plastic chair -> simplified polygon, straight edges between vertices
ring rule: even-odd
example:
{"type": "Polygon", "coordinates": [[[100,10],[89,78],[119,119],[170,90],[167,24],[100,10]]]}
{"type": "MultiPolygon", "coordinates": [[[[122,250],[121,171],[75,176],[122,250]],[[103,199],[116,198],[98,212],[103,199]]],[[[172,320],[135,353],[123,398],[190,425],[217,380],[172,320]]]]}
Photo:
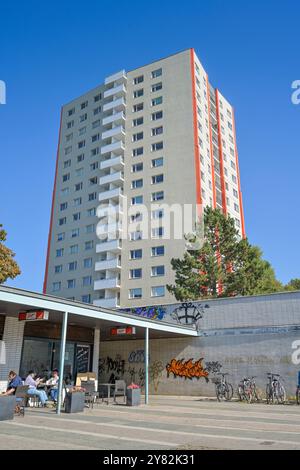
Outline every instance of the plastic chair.
{"type": "Polygon", "coordinates": [[[125,403],[126,399],[126,382],[123,380],[117,380],[115,381],[114,398],[114,402],[117,403],[116,398],[118,396],[123,396],[124,400],[125,403]]]}

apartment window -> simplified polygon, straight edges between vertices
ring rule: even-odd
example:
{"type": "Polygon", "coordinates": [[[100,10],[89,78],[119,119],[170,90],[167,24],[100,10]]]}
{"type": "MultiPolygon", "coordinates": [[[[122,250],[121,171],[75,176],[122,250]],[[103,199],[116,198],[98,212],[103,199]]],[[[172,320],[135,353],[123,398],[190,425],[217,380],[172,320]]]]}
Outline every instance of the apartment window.
{"type": "Polygon", "coordinates": [[[81,181],[79,184],[78,182],[75,186],[75,191],[79,191],[82,190],[83,186],[83,184],[81,181]]]}
{"type": "Polygon", "coordinates": [[[142,74],[141,76],[135,77],[133,81],[134,85],[136,85],[142,83],[144,81],[144,77],[142,74]]]}
{"type": "Polygon", "coordinates": [[[151,212],[151,218],[154,219],[160,219],[164,217],[164,210],[162,209],[156,209],[151,212]]]}
{"type": "Polygon", "coordinates": [[[152,78],[156,78],[162,76],[162,68],[158,68],[160,69],[157,69],[151,72],[151,74],[152,78]]]}
{"type": "Polygon", "coordinates": [[[163,149],[163,142],[158,142],[153,144],[152,143],[151,150],[154,151],[158,151],[163,149]]]}
{"type": "Polygon", "coordinates": [[[151,232],[152,238],[159,238],[163,237],[164,233],[164,228],[162,227],[155,227],[157,228],[152,228],[151,232]]]}
{"type": "Polygon", "coordinates": [[[142,249],[139,249],[135,250],[131,250],[130,253],[130,259],[133,260],[138,259],[142,259],[142,249]]]}
{"type": "Polygon", "coordinates": [[[139,222],[143,220],[143,214],[139,212],[137,212],[137,213],[130,216],[130,222],[135,223],[135,222],[139,222]]]}
{"type": "Polygon", "coordinates": [[[97,120],[92,123],[92,128],[94,129],[98,127],[100,127],[101,122],[100,119],[97,120]]]}
{"type": "Polygon", "coordinates": [[[140,133],[133,134],[132,139],[133,142],[135,142],[143,139],[143,132],[138,132],[140,133]]]}
{"type": "Polygon", "coordinates": [[[97,169],[98,167],[98,162],[93,162],[95,163],[90,164],[90,171],[93,171],[97,169]]]}
{"type": "Polygon", "coordinates": [[[133,149],[132,154],[133,158],[134,157],[138,156],[143,155],[143,147],[141,147],[133,149]]]}
{"type": "Polygon", "coordinates": [[[133,180],[131,184],[131,188],[134,189],[142,188],[143,186],[143,179],[139,179],[137,180],[133,180]]]}
{"type": "Polygon", "coordinates": [[[143,117],[140,117],[133,120],[133,127],[135,127],[143,124],[144,120],[143,117]]]}
{"type": "Polygon", "coordinates": [[[143,110],[144,108],[144,103],[139,103],[133,106],[133,112],[138,112],[143,110]]]}
{"type": "Polygon", "coordinates": [[[60,218],[59,221],[59,226],[61,226],[65,224],[66,224],[67,219],[65,218],[67,217],[62,217],[64,218],[60,218]]]}
{"type": "Polygon", "coordinates": [[[71,234],[71,238],[75,238],[78,237],[80,232],[79,233],[79,228],[75,228],[77,229],[72,229],[71,234]]]}
{"type": "Polygon", "coordinates": [[[102,97],[101,93],[100,93],[94,96],[94,102],[96,102],[100,101],[102,97]]]}
{"type": "Polygon", "coordinates": [[[154,297],[161,297],[165,296],[165,286],[153,286],[155,287],[151,287],[151,296],[154,297]]]}
{"type": "Polygon", "coordinates": [[[236,185],[237,183],[237,179],[235,175],[232,175],[232,180],[236,185]]]}
{"type": "Polygon", "coordinates": [[[131,269],[130,272],[130,279],[141,279],[142,277],[142,270],[141,268],[137,268],[135,269],[131,269]]]}
{"type": "Polygon", "coordinates": [[[130,233],[130,239],[131,241],[135,241],[142,240],[143,238],[143,233],[140,231],[135,231],[130,233]]]}
{"type": "Polygon", "coordinates": [[[140,196],[136,196],[131,198],[131,205],[143,204],[143,197],[141,194],[140,196]]]}
{"type": "Polygon", "coordinates": [[[100,134],[98,133],[94,135],[93,135],[91,139],[93,141],[91,142],[95,142],[99,140],[100,140],[100,134]]]}
{"type": "Polygon", "coordinates": [[[240,221],[239,219],[235,219],[235,223],[238,228],[240,228],[240,224],[241,226],[240,221]]]}
{"type": "Polygon", "coordinates": [[[96,214],[96,208],[91,208],[87,210],[87,216],[90,217],[95,216],[96,214]]]}
{"type": "Polygon", "coordinates": [[[141,299],[142,297],[142,289],[140,288],[133,288],[135,289],[130,289],[129,292],[129,298],[132,299],[141,299]]]}
{"type": "Polygon", "coordinates": [[[157,111],[159,112],[152,113],[151,118],[154,121],[158,120],[163,118],[163,111],[157,111]]]}
{"type": "Polygon", "coordinates": [[[162,82],[158,82],[160,83],[157,83],[153,85],[152,84],[151,90],[152,92],[156,92],[162,89],[162,82]]]}
{"type": "Polygon", "coordinates": [[[65,238],[65,232],[61,233],[58,233],[57,236],[57,241],[60,242],[58,241],[63,241],[65,238]]]}
{"type": "Polygon", "coordinates": [[[77,156],[77,163],[79,163],[83,161],[84,159],[84,154],[80,154],[82,155],[77,156]]]}
{"type": "Polygon", "coordinates": [[[232,125],[229,121],[228,123],[228,127],[231,131],[233,129],[232,125]]]}
{"type": "Polygon", "coordinates": [[[78,130],[78,132],[79,136],[84,135],[86,132],[86,126],[83,127],[78,130]]]}
{"type": "Polygon", "coordinates": [[[151,133],[152,136],[155,136],[163,134],[163,126],[158,126],[160,127],[152,128],[151,133]]]}
{"type": "Polygon", "coordinates": [[[70,121],[67,123],[67,129],[69,129],[73,127],[74,125],[74,120],[70,121]]]}
{"type": "Polygon", "coordinates": [[[55,292],[60,291],[61,289],[61,282],[54,282],[52,285],[52,291],[55,292]]]}
{"type": "Polygon", "coordinates": [[[233,193],[236,198],[238,197],[238,193],[236,189],[233,189],[233,193]]]}
{"type": "Polygon", "coordinates": [[[85,250],[87,251],[93,249],[94,243],[93,241],[86,241],[85,244],[85,250]]]}
{"type": "Polygon", "coordinates": [[[160,191],[152,193],[152,201],[156,201],[163,200],[164,198],[164,191],[160,191]]]}
{"type": "Polygon", "coordinates": [[[76,169],[75,174],[76,177],[79,177],[83,175],[84,171],[83,167],[82,167],[78,169],[76,169]]]}
{"type": "Polygon", "coordinates": [[[163,100],[162,96],[152,99],[151,104],[153,105],[151,106],[156,106],[162,104],[163,100]]]}
{"type": "Polygon", "coordinates": [[[91,157],[93,157],[99,154],[99,147],[97,147],[91,150],[91,157]]]}
{"type": "Polygon", "coordinates": [[[239,208],[238,204],[235,203],[234,206],[235,211],[238,212],[239,212],[239,208]]]}
{"type": "Polygon", "coordinates": [[[65,182],[69,180],[70,180],[70,173],[66,173],[68,174],[64,174],[62,177],[62,181],[65,182]]]}
{"type": "Polygon", "coordinates": [[[232,161],[229,163],[231,164],[231,168],[235,170],[236,170],[236,166],[234,162],[232,161]]]}
{"type": "Polygon", "coordinates": [[[77,261],[72,261],[74,262],[70,262],[68,265],[68,270],[71,271],[75,271],[77,268],[77,261]]]}
{"type": "Polygon", "coordinates": [[[84,101],[86,102],[81,103],[81,110],[86,108],[88,105],[88,101],[84,101]]]}
{"type": "Polygon", "coordinates": [[[80,115],[79,120],[79,122],[85,122],[83,121],[87,120],[87,113],[83,113],[85,114],[80,115]]]}
{"type": "Polygon", "coordinates": [[[92,258],[85,258],[83,261],[83,267],[86,268],[91,268],[92,266],[92,258]]]}
{"type": "Polygon", "coordinates": [[[83,140],[78,143],[78,147],[79,149],[85,147],[85,140],[83,140]]]}
{"type": "Polygon", "coordinates": [[[74,245],[71,245],[70,248],[70,254],[77,254],[79,250],[78,244],[74,245]]]}
{"type": "Polygon", "coordinates": [[[140,90],[135,90],[133,94],[133,97],[136,98],[140,97],[144,95],[144,90],[142,89],[138,89],[140,90]]]}
{"type": "Polygon", "coordinates": [[[84,303],[91,303],[91,295],[89,294],[85,295],[84,294],[81,298],[81,301],[84,303]]]}
{"type": "Polygon", "coordinates": [[[80,220],[80,212],[76,213],[74,213],[73,216],[73,221],[77,221],[80,220]]]}
{"type": "Polygon", "coordinates": [[[94,178],[90,178],[89,181],[89,185],[93,185],[97,184],[98,180],[97,177],[92,177],[94,178]]]}
{"type": "Polygon", "coordinates": [[[66,210],[68,206],[68,203],[66,202],[62,203],[60,205],[60,211],[66,210]]]}
{"type": "Polygon", "coordinates": [[[164,256],[165,252],[165,247],[163,246],[158,246],[156,247],[152,247],[151,250],[151,256],[153,257],[164,256]]]}
{"type": "Polygon", "coordinates": [[[95,192],[91,193],[88,195],[88,201],[91,201],[96,200],[97,196],[97,193],[95,192]]]}
{"type": "Polygon", "coordinates": [[[67,280],[67,288],[70,289],[75,288],[76,283],[75,279],[70,279],[72,280],[67,280]]]}
{"type": "Polygon", "coordinates": [[[151,269],[151,276],[154,277],[164,276],[165,274],[165,266],[163,265],[159,266],[153,266],[151,269]]]}
{"type": "Polygon", "coordinates": [[[99,106],[93,110],[93,114],[96,115],[100,113],[101,113],[101,106],[99,106]]]}
{"type": "Polygon", "coordinates": [[[92,276],[84,276],[82,279],[82,283],[83,287],[90,286],[92,283],[92,276]]]}
{"type": "Polygon", "coordinates": [[[75,112],[75,107],[74,107],[68,111],[68,116],[70,116],[74,114],[75,112]]]}
{"type": "Polygon", "coordinates": [[[61,265],[56,265],[54,270],[55,272],[55,274],[61,273],[62,271],[63,266],[61,265]]]}
{"type": "Polygon", "coordinates": [[[87,225],[86,228],[86,233],[93,233],[95,230],[95,224],[89,224],[91,225],[87,225]]]}
{"type": "Polygon", "coordinates": [[[64,161],[64,169],[70,167],[71,165],[71,159],[64,161]]]}
{"type": "Polygon", "coordinates": [[[132,171],[133,173],[138,172],[143,170],[143,162],[138,163],[134,164],[132,166],[132,171]]]}
{"type": "Polygon", "coordinates": [[[160,175],[156,175],[152,176],[152,184],[158,184],[163,182],[164,180],[164,175],[162,174],[158,174],[160,175]]]}
{"type": "Polygon", "coordinates": [[[80,206],[82,203],[82,199],[80,196],[79,198],[75,198],[74,201],[74,206],[80,206]]]}
{"type": "Polygon", "coordinates": [[[163,157],[159,157],[161,158],[152,159],[152,167],[154,168],[163,166],[163,157]]]}
{"type": "Polygon", "coordinates": [[[58,249],[56,251],[56,257],[62,257],[64,253],[64,249],[62,248],[58,249]]]}

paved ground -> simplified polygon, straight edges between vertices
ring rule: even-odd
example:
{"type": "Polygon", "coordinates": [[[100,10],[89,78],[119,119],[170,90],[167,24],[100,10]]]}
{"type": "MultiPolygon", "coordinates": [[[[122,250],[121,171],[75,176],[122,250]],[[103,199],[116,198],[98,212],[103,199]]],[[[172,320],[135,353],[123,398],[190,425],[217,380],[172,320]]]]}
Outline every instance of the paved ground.
{"type": "Polygon", "coordinates": [[[192,397],[185,398],[165,397],[151,397],[149,406],[142,405],[136,409],[123,406],[99,404],[93,410],[85,409],[84,413],[56,416],[53,410],[28,408],[25,418],[17,417],[12,421],[0,422],[0,449],[103,449],[107,450],[124,449],[259,449],[300,449],[300,406],[292,405],[283,405],[247,404],[234,402],[224,403],[192,397]]]}

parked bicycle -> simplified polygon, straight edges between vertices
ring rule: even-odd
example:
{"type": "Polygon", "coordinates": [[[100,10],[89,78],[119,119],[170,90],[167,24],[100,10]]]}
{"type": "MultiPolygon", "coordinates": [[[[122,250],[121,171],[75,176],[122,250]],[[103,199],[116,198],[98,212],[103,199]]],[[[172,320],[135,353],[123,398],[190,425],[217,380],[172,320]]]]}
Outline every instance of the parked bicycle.
{"type": "Polygon", "coordinates": [[[253,402],[254,400],[259,401],[259,398],[256,386],[255,380],[256,376],[254,376],[250,378],[248,377],[244,378],[239,384],[238,387],[237,394],[241,402],[242,400],[246,401],[249,403],[253,402]]]}
{"type": "Polygon", "coordinates": [[[267,383],[266,390],[266,399],[268,404],[274,404],[276,401],[279,405],[279,403],[284,404],[286,400],[286,392],[284,387],[280,379],[281,378],[280,374],[267,373],[268,378],[269,382],[267,383]]]}
{"type": "Polygon", "coordinates": [[[216,395],[219,402],[223,400],[229,401],[232,399],[233,393],[233,388],[231,384],[227,382],[226,377],[226,376],[230,374],[226,373],[223,373],[219,372],[221,373],[216,374],[220,376],[220,380],[217,381],[215,385],[216,389],[216,395]]]}

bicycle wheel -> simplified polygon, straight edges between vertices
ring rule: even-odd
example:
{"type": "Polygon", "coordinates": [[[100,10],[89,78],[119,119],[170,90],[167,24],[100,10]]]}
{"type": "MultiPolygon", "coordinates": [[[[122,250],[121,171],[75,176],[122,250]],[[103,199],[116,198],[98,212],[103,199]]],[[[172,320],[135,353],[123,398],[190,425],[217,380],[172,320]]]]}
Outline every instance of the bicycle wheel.
{"type": "Polygon", "coordinates": [[[237,394],[239,401],[243,401],[245,399],[244,394],[244,392],[242,386],[239,386],[237,390],[237,394]]]}
{"type": "Polygon", "coordinates": [[[233,388],[231,384],[227,383],[225,387],[226,387],[225,390],[225,397],[226,401],[230,401],[232,399],[233,395],[233,388]]]}
{"type": "Polygon", "coordinates": [[[266,398],[267,404],[269,404],[273,403],[273,393],[272,388],[270,384],[267,384],[266,389],[266,398]]]}
{"type": "Polygon", "coordinates": [[[286,402],[286,392],[284,387],[281,383],[278,387],[277,396],[278,396],[277,401],[278,399],[278,403],[283,404],[286,402]]]}
{"type": "Polygon", "coordinates": [[[296,401],[299,406],[300,404],[300,387],[297,387],[296,394],[296,401]]]}
{"type": "Polygon", "coordinates": [[[221,383],[220,383],[216,385],[216,395],[219,402],[221,402],[224,397],[225,393],[224,395],[224,385],[221,383]]]}

